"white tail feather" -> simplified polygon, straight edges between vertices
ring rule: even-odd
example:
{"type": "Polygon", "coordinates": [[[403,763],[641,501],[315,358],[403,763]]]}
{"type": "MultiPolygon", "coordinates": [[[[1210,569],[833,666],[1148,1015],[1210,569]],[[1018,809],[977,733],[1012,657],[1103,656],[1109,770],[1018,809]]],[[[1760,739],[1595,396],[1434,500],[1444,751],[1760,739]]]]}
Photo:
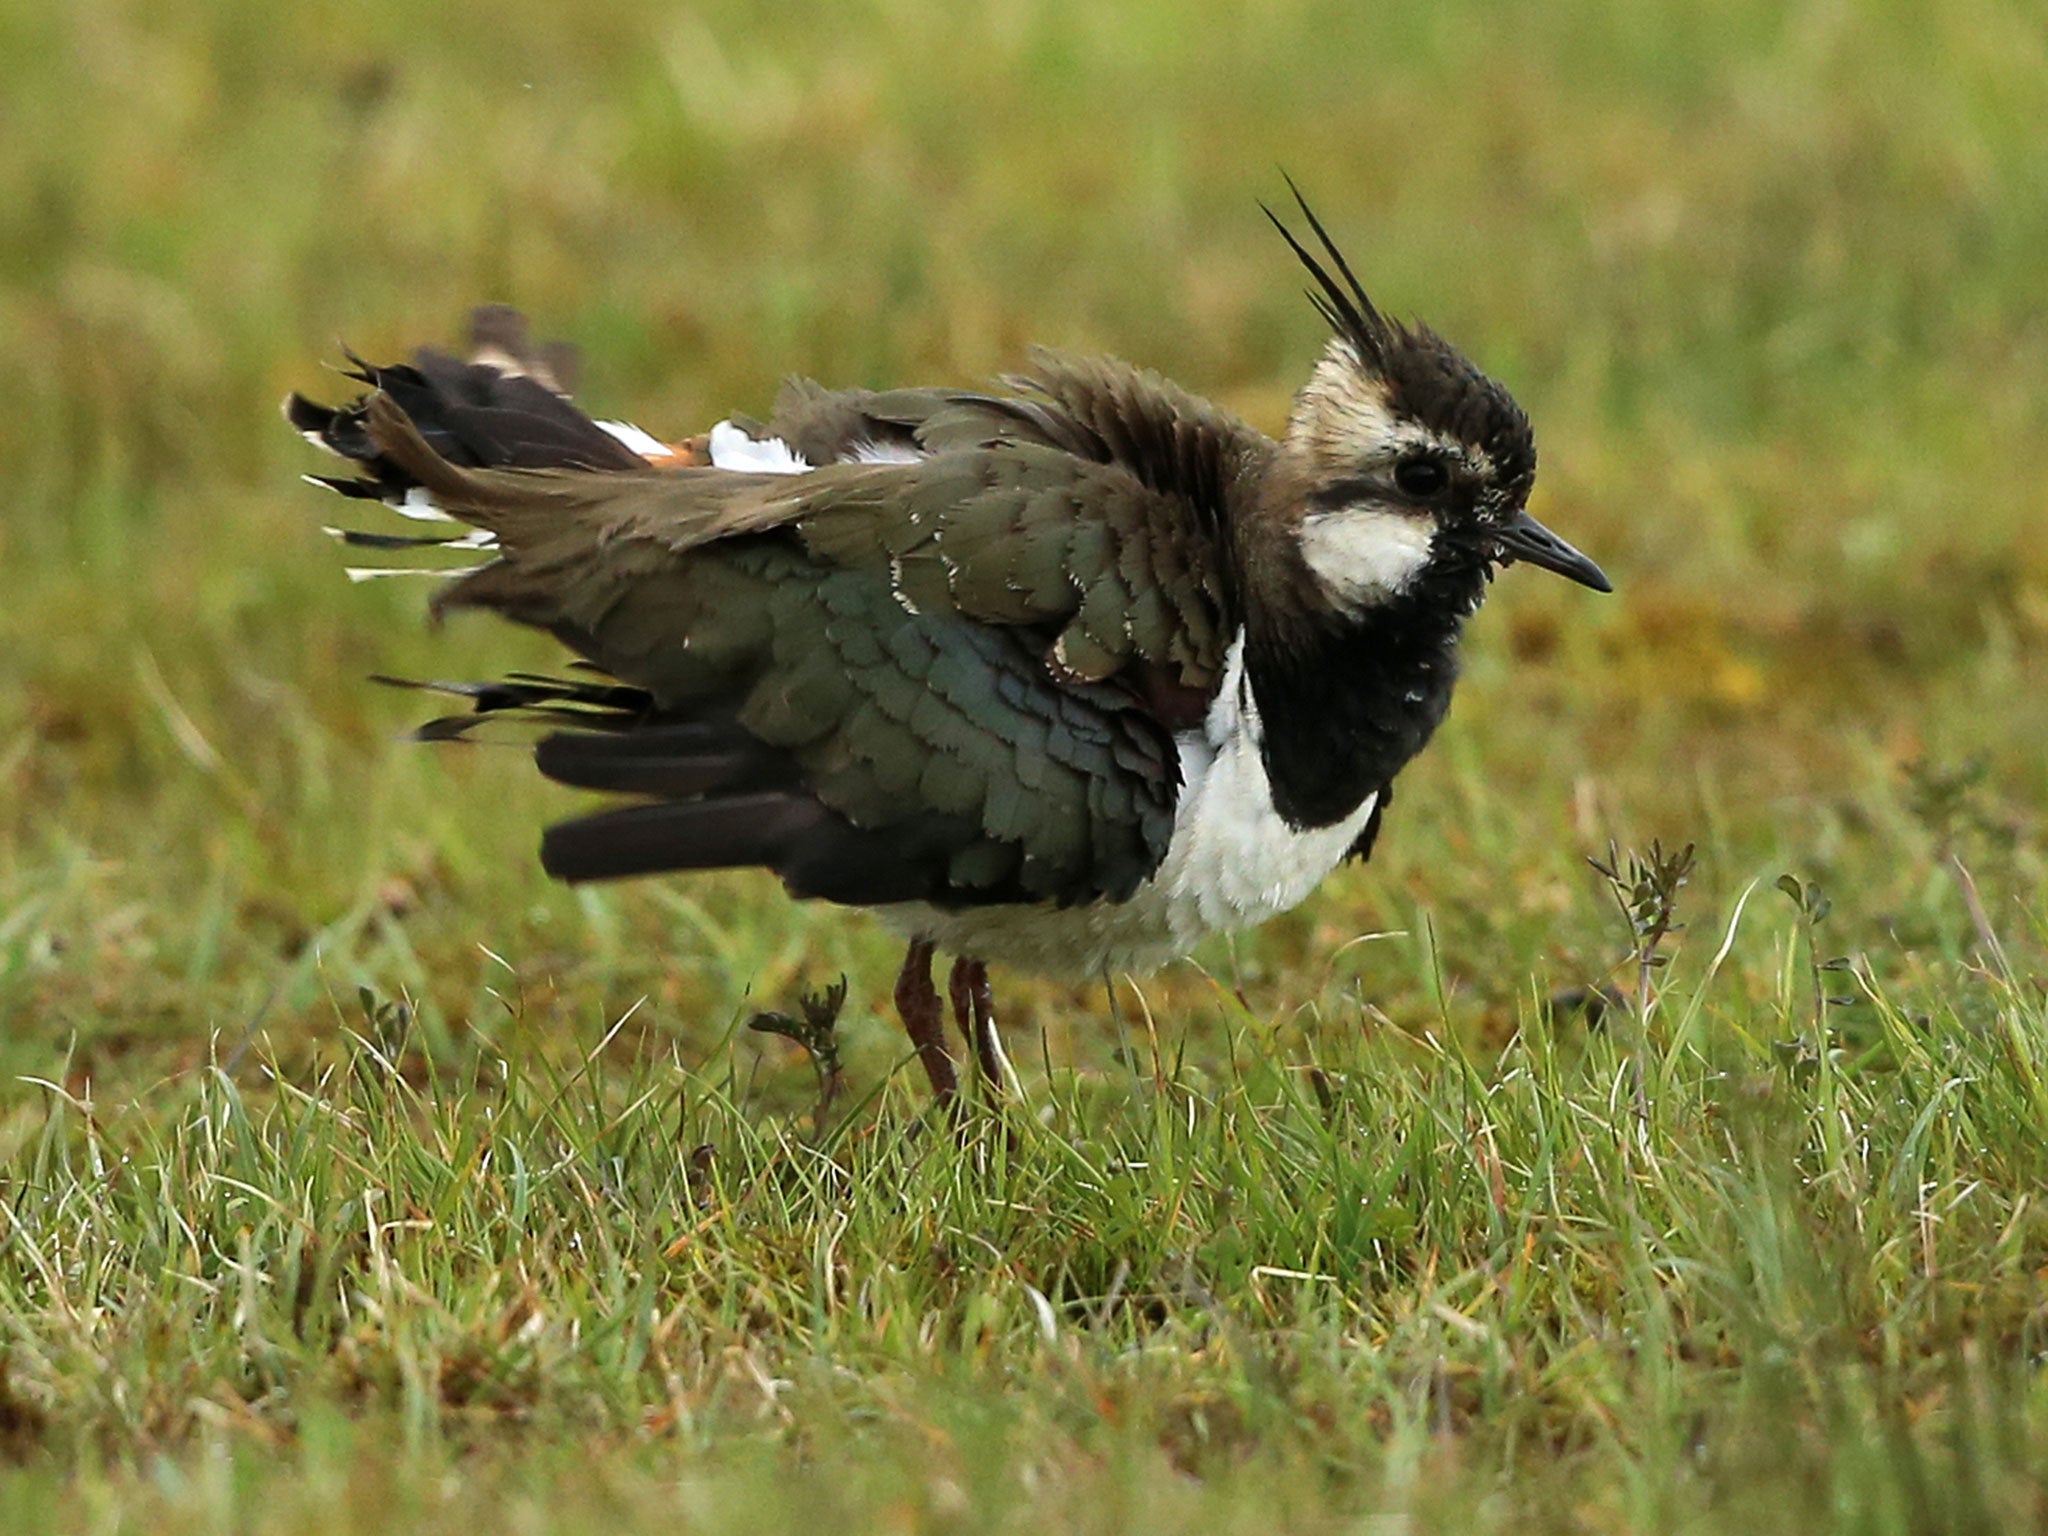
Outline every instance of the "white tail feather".
{"type": "Polygon", "coordinates": [[[727,419],[716,424],[710,431],[708,444],[712,467],[728,470],[802,475],[813,468],[780,438],[753,439],[727,419]]]}
{"type": "Polygon", "coordinates": [[[920,462],[928,456],[920,451],[897,444],[881,445],[868,440],[854,443],[847,457],[848,461],[866,464],[910,464],[920,462]]]}
{"type": "Polygon", "coordinates": [[[416,486],[407,490],[402,500],[386,502],[401,515],[417,521],[440,522],[454,522],[458,521],[435,504],[424,488],[416,486]]]}
{"type": "Polygon", "coordinates": [[[635,425],[623,421],[601,420],[595,424],[630,450],[644,458],[655,460],[667,459],[674,455],[671,447],[635,425]]]}
{"type": "Polygon", "coordinates": [[[344,573],[350,582],[356,584],[389,577],[423,576],[453,579],[469,575],[484,569],[483,564],[464,567],[435,568],[425,567],[344,567],[344,573]]]}

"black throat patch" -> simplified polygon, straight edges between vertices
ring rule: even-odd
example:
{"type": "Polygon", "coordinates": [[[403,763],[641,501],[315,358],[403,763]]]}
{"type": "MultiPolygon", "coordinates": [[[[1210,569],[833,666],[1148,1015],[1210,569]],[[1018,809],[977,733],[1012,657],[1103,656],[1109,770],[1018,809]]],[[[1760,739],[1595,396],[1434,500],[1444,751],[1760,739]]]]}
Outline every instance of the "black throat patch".
{"type": "Polygon", "coordinates": [[[1406,593],[1356,614],[1324,614],[1277,637],[1247,634],[1246,670],[1263,729],[1261,748],[1276,811],[1293,827],[1307,829],[1332,825],[1351,815],[1368,795],[1385,789],[1428,740],[1447,713],[1458,670],[1457,644],[1465,617],[1475,608],[1487,582],[1485,562],[1476,556],[1438,560],[1406,593]]]}

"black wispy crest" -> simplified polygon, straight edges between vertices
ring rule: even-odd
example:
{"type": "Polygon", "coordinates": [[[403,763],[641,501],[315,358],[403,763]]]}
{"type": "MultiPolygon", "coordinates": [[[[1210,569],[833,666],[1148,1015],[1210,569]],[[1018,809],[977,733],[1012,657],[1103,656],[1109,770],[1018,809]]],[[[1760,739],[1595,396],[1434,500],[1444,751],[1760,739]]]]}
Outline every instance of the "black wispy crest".
{"type": "Polygon", "coordinates": [[[1316,281],[1317,289],[1308,290],[1307,297],[1335,332],[1352,344],[1364,362],[1384,368],[1395,337],[1392,329],[1370,301],[1349,265],[1294,181],[1283,172],[1283,178],[1324,252],[1344,280],[1341,285],[1270,207],[1261,202],[1260,207],[1316,281]]]}

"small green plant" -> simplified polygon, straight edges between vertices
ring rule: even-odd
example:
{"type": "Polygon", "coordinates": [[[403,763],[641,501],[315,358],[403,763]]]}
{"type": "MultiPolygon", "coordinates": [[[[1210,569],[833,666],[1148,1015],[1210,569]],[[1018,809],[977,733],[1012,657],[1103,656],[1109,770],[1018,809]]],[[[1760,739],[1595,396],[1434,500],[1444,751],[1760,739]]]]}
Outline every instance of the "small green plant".
{"type": "Polygon", "coordinates": [[[1934,840],[1936,859],[1945,867],[1963,901],[1984,958],[2010,979],[2010,964],[1986,908],[1975,877],[1963,855],[1964,844],[1970,840],[1996,853],[2011,851],[2019,836],[2010,819],[2000,818],[1985,806],[1983,792],[1989,769],[1983,758],[1973,758],[1954,768],[1944,768],[1925,760],[1905,766],[1908,810],[1934,840]]]}
{"type": "Polygon", "coordinates": [[[1668,855],[1657,840],[1646,857],[1631,850],[1625,857],[1611,841],[1606,861],[1589,858],[1588,863],[1601,878],[1630,929],[1630,960],[1636,971],[1635,1014],[1639,1031],[1633,1071],[1634,1108],[1639,1120],[1649,1119],[1646,1061],[1650,1048],[1650,1020],[1656,1004],[1656,973],[1669,962],[1662,944],[1684,926],[1676,921],[1676,899],[1695,866],[1695,845],[1690,842],[1668,855]]]}
{"type": "Polygon", "coordinates": [[[415,1016],[413,1008],[404,1000],[382,998],[369,986],[359,986],[357,994],[364,1021],[360,1038],[381,1058],[395,1067],[413,1043],[415,1016]]]}
{"type": "Polygon", "coordinates": [[[1817,884],[1786,872],[1775,881],[1776,888],[1788,896],[1798,909],[1801,935],[1807,956],[1814,1049],[1824,1055],[1830,1039],[1827,1008],[1849,1006],[1858,1001],[1857,997],[1829,995],[1826,990],[1825,975],[1852,973],[1855,964],[1848,956],[1833,956],[1822,960],[1818,944],[1817,930],[1832,913],[1833,903],[1817,884]]]}
{"type": "Polygon", "coordinates": [[[844,1075],[836,1029],[848,992],[848,981],[844,975],[835,983],[818,992],[806,992],[799,997],[797,1016],[772,1010],[756,1013],[747,1023],[752,1031],[780,1036],[802,1047],[818,1079],[818,1096],[813,1113],[813,1124],[822,1132],[832,1107],[844,1087],[844,1075]]]}

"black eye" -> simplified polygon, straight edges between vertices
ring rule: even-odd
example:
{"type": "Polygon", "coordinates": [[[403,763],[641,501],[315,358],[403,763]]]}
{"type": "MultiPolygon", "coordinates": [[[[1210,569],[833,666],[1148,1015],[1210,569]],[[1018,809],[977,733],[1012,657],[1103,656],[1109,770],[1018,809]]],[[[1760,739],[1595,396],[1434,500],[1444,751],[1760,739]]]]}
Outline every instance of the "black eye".
{"type": "Polygon", "coordinates": [[[1431,498],[1442,492],[1449,482],[1449,471],[1441,459],[1428,455],[1417,455],[1401,460],[1394,469],[1395,485],[1406,495],[1419,499],[1431,498]]]}

